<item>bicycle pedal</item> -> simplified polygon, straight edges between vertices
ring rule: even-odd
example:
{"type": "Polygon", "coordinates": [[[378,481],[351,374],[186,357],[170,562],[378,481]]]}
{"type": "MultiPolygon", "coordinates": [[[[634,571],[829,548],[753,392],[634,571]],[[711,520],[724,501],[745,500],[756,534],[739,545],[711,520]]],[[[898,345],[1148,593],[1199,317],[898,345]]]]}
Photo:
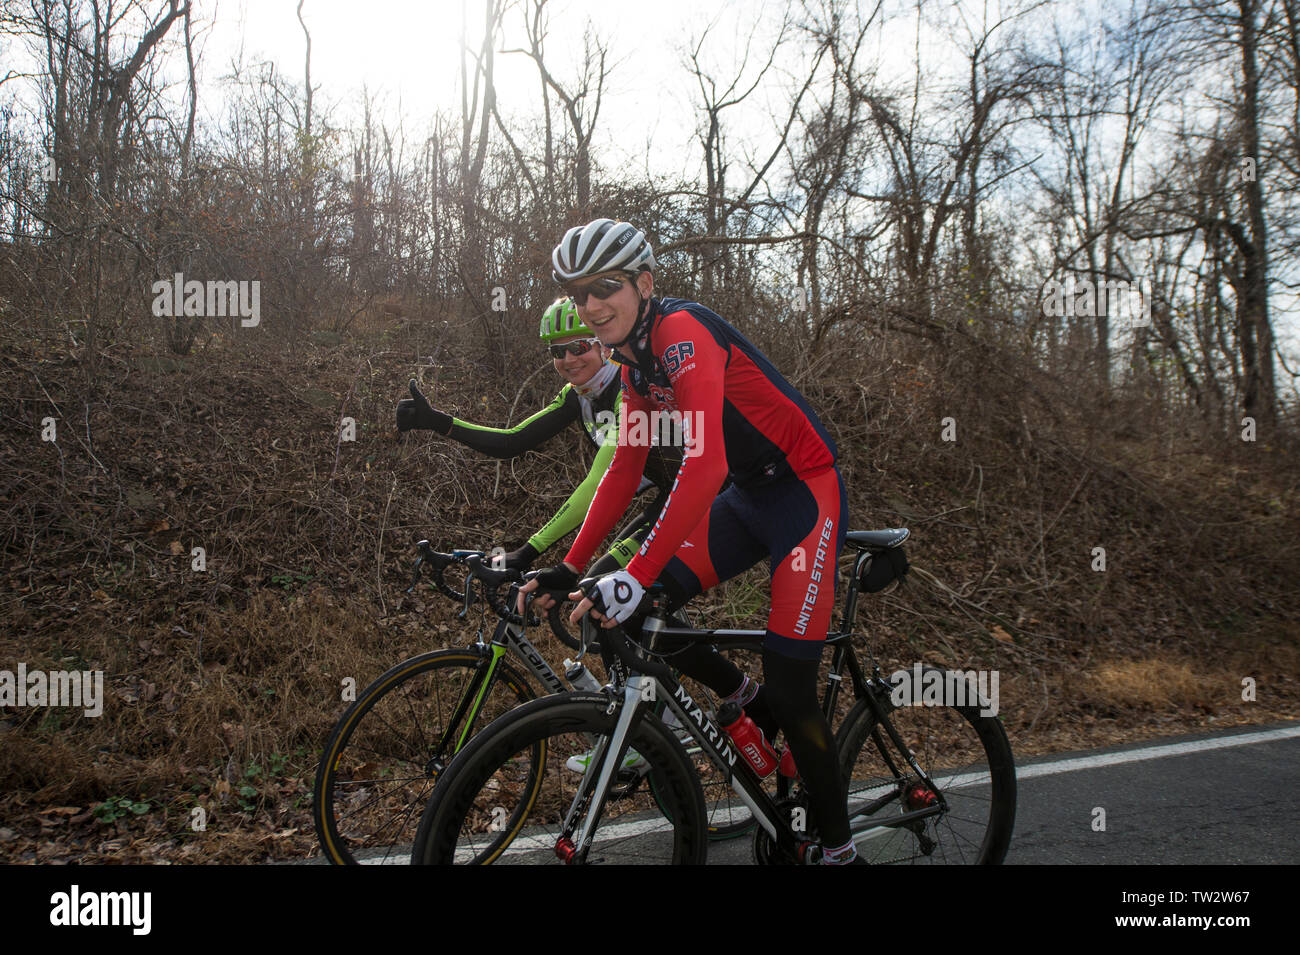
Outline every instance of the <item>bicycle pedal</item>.
{"type": "Polygon", "coordinates": [[[807,865],[815,865],[820,864],[823,850],[820,844],[810,841],[803,841],[797,844],[795,855],[800,864],[807,865]]]}
{"type": "Polygon", "coordinates": [[[609,797],[614,800],[621,800],[635,795],[639,788],[641,781],[648,772],[648,766],[643,769],[620,769],[610,788],[609,797]]]}

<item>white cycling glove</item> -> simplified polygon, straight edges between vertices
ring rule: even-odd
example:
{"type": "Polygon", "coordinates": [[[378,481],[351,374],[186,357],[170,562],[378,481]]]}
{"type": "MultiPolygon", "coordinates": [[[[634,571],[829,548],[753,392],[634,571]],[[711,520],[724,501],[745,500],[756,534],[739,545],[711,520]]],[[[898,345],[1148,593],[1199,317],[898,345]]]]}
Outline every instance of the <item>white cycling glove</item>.
{"type": "Polygon", "coordinates": [[[636,579],[625,570],[620,570],[602,578],[595,584],[595,590],[599,592],[605,605],[605,616],[620,624],[626,621],[638,607],[644,595],[645,589],[636,579]]]}

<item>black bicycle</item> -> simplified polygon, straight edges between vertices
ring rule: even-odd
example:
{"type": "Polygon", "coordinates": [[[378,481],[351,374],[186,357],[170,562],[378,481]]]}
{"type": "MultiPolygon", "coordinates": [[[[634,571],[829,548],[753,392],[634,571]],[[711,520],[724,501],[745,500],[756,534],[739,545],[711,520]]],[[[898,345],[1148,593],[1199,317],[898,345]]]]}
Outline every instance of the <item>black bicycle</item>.
{"type": "MultiPolygon", "coordinates": [[[[498,620],[488,639],[483,616],[475,642],[467,647],[427,652],[398,663],[367,686],[341,716],[322,753],[314,786],[313,813],[322,853],[334,864],[407,864],[421,811],[444,769],[480,728],[536,697],[539,686],[547,693],[559,693],[570,687],[525,635],[525,624],[538,624],[511,612],[500,591],[520,580],[517,572],[492,569],[481,551],[436,552],[427,541],[420,541],[410,592],[426,572],[438,593],[463,604],[462,619],[475,604],[493,610],[498,620]],[[465,574],[463,589],[454,589],[446,580],[449,569],[465,574]]],[[[754,824],[749,810],[728,800],[725,780],[706,764],[701,766],[703,787],[712,805],[707,826],[710,838],[730,838],[747,832],[754,824]]],[[[654,799],[658,790],[633,754],[620,782],[625,795],[642,789],[654,799]]],[[[546,616],[553,633],[571,649],[584,649],[564,625],[558,605],[546,616]]],[[[530,749],[530,758],[539,768],[547,755],[542,744],[530,749]]],[[[535,788],[541,772],[537,770],[526,785],[535,788]]],[[[523,818],[522,804],[511,821],[523,818]]]]}
{"type": "MultiPolygon", "coordinates": [[[[692,757],[660,719],[645,718],[654,706],[667,706],[757,821],[753,854],[764,865],[819,862],[817,833],[799,782],[779,775],[773,787],[758,778],[708,712],[680,684],[655,651],[661,640],[698,639],[725,647],[757,643],[763,631],[701,630],[676,626],[663,614],[661,594],[653,588],[638,644],[631,643],[620,627],[600,632],[627,673],[601,693],[563,693],[524,705],[481,731],[444,772],[425,809],[414,841],[413,864],[555,863],[700,863],[707,853],[706,813],[692,757]],[[619,792],[620,775],[629,750],[645,762],[660,798],[655,808],[619,792]],[[575,767],[563,754],[589,748],[597,743],[587,764],[575,767]],[[538,747],[549,755],[539,766],[538,747]]],[[[846,542],[858,551],[845,596],[841,630],[827,635],[833,654],[823,707],[831,719],[847,673],[855,698],[835,737],[848,792],[849,818],[858,853],[870,862],[1001,863],[1009,845],[1015,817],[1015,765],[1003,727],[963,676],[930,668],[917,672],[926,683],[960,690],[965,700],[935,699],[885,680],[874,661],[868,678],[853,648],[851,627],[860,590],[874,590],[907,570],[901,549],[907,530],[849,532],[846,542]]]]}

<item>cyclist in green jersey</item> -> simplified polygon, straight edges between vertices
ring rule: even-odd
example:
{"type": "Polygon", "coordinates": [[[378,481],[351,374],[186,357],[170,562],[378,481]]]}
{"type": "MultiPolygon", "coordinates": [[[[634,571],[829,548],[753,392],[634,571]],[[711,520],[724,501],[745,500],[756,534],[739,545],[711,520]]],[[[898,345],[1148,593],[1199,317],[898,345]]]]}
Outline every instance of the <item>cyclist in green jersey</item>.
{"type": "MultiPolygon", "coordinates": [[[[582,524],[597,487],[615,454],[621,397],[618,368],[609,358],[609,353],[582,322],[571,300],[562,297],[546,309],[541,321],[540,336],[550,352],[556,371],[567,383],[549,405],[510,429],[489,428],[467,422],[433,408],[412,380],[411,397],[397,403],[397,428],[432,430],[492,457],[509,459],[541,445],[577,421],[597,449],[589,473],[552,517],[520,547],[506,554],[505,567],[524,571],[555,543],[582,524]]],[[[681,462],[681,448],[655,447],[645,466],[637,493],[653,488],[656,492],[642,512],[619,533],[617,542],[599,564],[606,573],[628,564],[660,513],[681,462]]]]}

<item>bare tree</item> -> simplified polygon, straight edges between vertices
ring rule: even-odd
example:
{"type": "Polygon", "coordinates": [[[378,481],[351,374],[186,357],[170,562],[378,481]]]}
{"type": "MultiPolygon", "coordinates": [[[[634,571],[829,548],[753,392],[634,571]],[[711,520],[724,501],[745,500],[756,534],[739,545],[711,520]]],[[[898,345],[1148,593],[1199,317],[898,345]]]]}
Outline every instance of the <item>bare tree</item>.
{"type": "MultiPolygon", "coordinates": [[[[1056,24],[1056,57],[1044,65],[1053,79],[1039,87],[1037,116],[1061,157],[1052,173],[1044,163],[1034,166],[1036,175],[1068,227],[1058,254],[1058,269],[1082,277],[1096,290],[1116,281],[1135,281],[1138,277],[1124,267],[1121,248],[1123,211],[1131,205],[1136,156],[1153,118],[1182,69],[1166,35],[1142,8],[1130,5],[1116,25],[1106,27],[1099,36],[1092,28],[1067,36],[1056,24]]],[[[1081,334],[1091,336],[1097,385],[1104,393],[1111,384],[1111,305],[1108,296],[1098,292],[1092,329],[1079,328],[1081,334]]],[[[1085,325],[1089,316],[1081,316],[1077,324],[1085,325]]]]}
{"type": "Polygon", "coordinates": [[[1269,223],[1262,183],[1271,175],[1260,132],[1265,112],[1260,44],[1261,0],[1185,0],[1161,8],[1161,28],[1180,37],[1190,66],[1212,62],[1229,70],[1236,90],[1224,106],[1229,113],[1208,130],[1195,134],[1201,144],[1178,171],[1166,174],[1124,232],[1132,238],[1155,238],[1193,230],[1199,232],[1218,260],[1219,271],[1231,287],[1235,301],[1235,339],[1241,367],[1240,403],[1244,414],[1270,426],[1276,422],[1277,406],[1274,366],[1275,345],[1269,310],[1269,223]]]}
{"type": "MultiPolygon", "coordinates": [[[[700,94],[701,122],[696,132],[703,149],[705,175],[704,218],[705,235],[726,236],[730,215],[744,199],[732,203],[727,194],[727,174],[730,163],[725,144],[722,112],[745,102],[769,73],[786,35],[789,21],[787,17],[782,22],[765,60],[755,72],[750,83],[743,88],[756,35],[763,26],[761,20],[756,20],[749,31],[733,77],[722,87],[703,62],[703,53],[716,20],[703,30],[687,51],[688,67],[700,94]]],[[[724,285],[730,281],[728,253],[729,245],[718,244],[704,254],[700,291],[708,295],[713,295],[717,261],[722,260],[724,285]]],[[[790,117],[796,115],[799,102],[813,79],[811,75],[795,100],[790,117]]],[[[784,148],[791,123],[787,123],[773,157],[784,148]]],[[[743,195],[748,196],[761,176],[760,171],[743,195]]]]}
{"type": "Polygon", "coordinates": [[[575,203],[573,213],[579,220],[591,216],[592,139],[599,116],[605,84],[611,72],[607,65],[608,43],[596,36],[590,22],[584,30],[582,68],[575,83],[567,87],[555,75],[546,62],[544,46],[548,30],[545,8],[549,0],[533,0],[531,15],[525,17],[528,48],[506,51],[526,54],[534,62],[543,85],[543,105],[545,120],[545,162],[548,184],[553,183],[554,156],[552,126],[548,91],[558,99],[573,138],[575,203]]]}

